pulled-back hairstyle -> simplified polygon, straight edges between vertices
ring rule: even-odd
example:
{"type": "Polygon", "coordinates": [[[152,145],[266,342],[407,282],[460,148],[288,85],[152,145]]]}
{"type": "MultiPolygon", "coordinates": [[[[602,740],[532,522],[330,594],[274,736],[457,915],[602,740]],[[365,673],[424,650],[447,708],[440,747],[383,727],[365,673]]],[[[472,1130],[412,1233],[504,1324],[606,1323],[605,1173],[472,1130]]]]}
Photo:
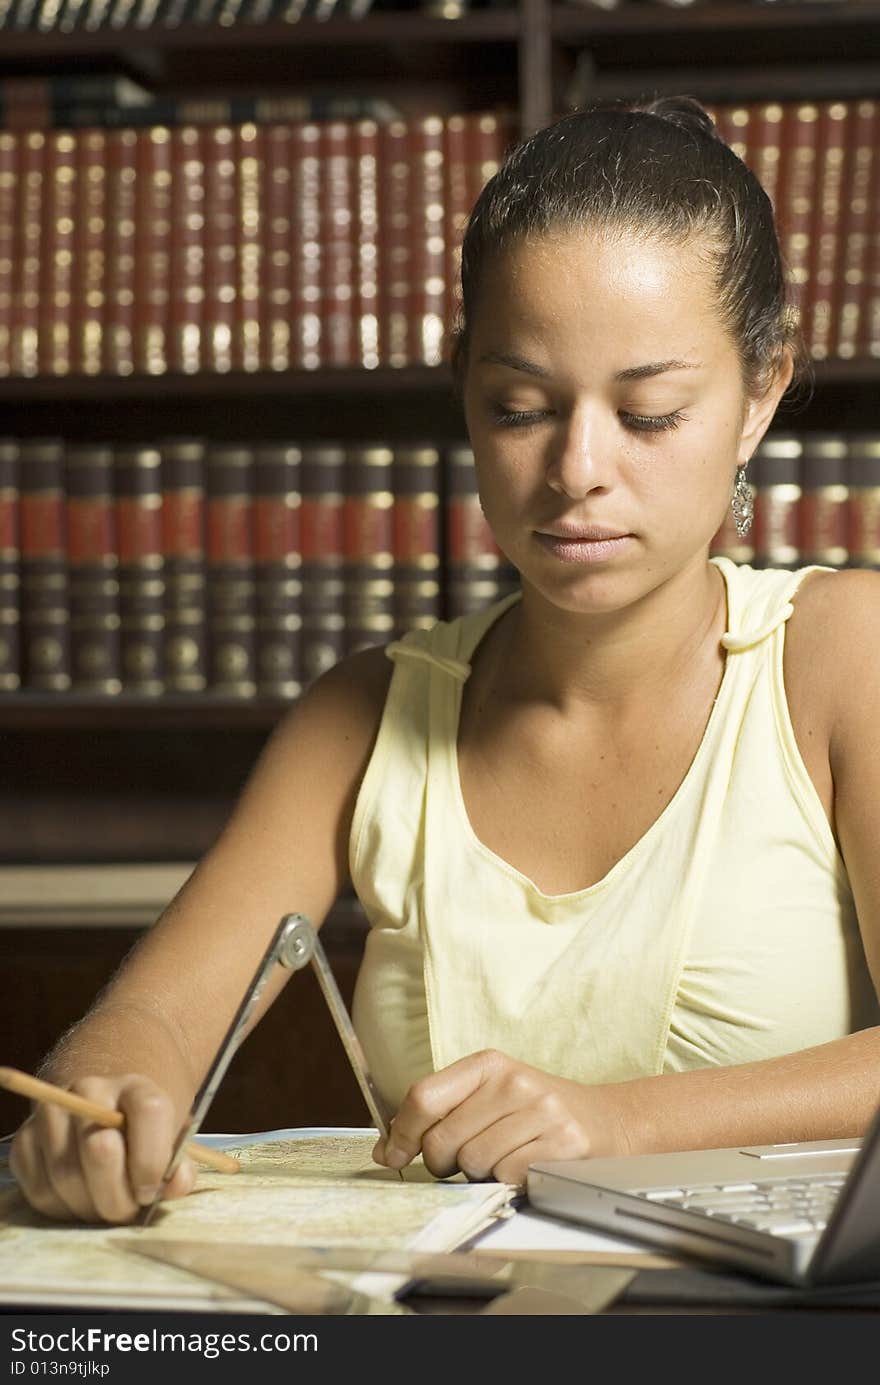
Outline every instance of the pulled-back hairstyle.
{"type": "Polygon", "coordinates": [[[467,355],[469,335],[487,262],[499,252],[527,238],[586,229],[663,239],[674,244],[699,235],[713,275],[720,320],[738,349],[745,393],[758,396],[769,386],[786,347],[792,352],[794,372],[788,396],[811,384],[811,363],[792,307],[786,302],[786,286],[771,202],[755,176],[720,137],[710,116],[695,99],[679,96],[628,102],[604,102],[561,118],[515,146],[481,192],[468,223],[462,247],[462,304],[452,352],[453,370],[460,384],[467,355]]]}

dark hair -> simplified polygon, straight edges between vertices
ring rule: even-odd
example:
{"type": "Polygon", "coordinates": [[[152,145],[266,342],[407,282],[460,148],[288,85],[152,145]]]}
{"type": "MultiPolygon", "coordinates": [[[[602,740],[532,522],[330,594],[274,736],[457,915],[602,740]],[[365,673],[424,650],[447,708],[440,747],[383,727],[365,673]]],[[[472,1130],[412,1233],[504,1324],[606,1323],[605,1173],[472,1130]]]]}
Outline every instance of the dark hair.
{"type": "Polygon", "coordinates": [[[638,102],[603,102],[569,115],[540,130],[514,148],[480,194],[469,221],[462,246],[462,306],[452,350],[453,370],[460,383],[483,272],[488,257],[527,237],[591,226],[654,234],[675,242],[700,233],[706,235],[722,321],[739,351],[744,389],[752,395],[768,387],[786,346],[794,358],[794,372],[787,396],[811,386],[811,361],[798,325],[796,311],[787,301],[782,259],[770,199],[753,174],[722,139],[707,111],[692,97],[647,98],[638,102]]]}

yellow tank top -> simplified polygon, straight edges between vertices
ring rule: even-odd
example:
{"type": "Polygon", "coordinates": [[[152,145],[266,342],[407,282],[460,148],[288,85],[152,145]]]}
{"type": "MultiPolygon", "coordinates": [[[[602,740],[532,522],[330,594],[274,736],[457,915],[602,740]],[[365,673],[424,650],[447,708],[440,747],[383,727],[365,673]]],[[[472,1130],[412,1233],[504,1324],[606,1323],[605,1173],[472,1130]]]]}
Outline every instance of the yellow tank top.
{"type": "Polygon", "coordinates": [[[600,881],[583,890],[550,896],[479,841],[468,822],[458,771],[457,736],[462,687],[475,646],[519,593],[481,612],[405,636],[386,650],[395,664],[377,740],[357,798],[350,839],[351,880],[371,923],[352,1008],[354,1021],[380,1090],[396,1106],[414,1080],[476,1050],[492,1047],[548,1071],[589,1084],[773,1057],[837,1038],[878,1021],[878,1007],[862,951],[851,888],[824,811],[796,745],[783,685],[783,636],[795,589],[810,570],[756,570],[715,557],[727,589],[727,656],[718,696],[688,773],[658,819],[600,881]]]}

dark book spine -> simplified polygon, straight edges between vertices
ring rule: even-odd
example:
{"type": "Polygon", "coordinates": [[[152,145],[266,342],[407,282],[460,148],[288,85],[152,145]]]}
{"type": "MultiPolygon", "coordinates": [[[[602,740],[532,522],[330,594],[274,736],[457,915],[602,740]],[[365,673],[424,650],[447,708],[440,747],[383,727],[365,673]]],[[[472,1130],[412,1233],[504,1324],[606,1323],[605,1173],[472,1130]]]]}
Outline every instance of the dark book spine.
{"type": "Polygon", "coordinates": [[[800,553],[802,562],[838,567],[845,567],[849,561],[848,538],[847,443],[845,435],[819,433],[806,433],[802,438],[800,524],[800,553]]]}
{"type": "Polygon", "coordinates": [[[473,454],[469,447],[462,445],[447,449],[445,456],[447,509],[446,524],[446,619],[453,619],[485,607],[515,589],[518,579],[516,572],[498,548],[480,505],[473,454]]]}
{"type": "Polygon", "coordinates": [[[135,331],[133,347],[134,368],[140,374],[163,375],[169,368],[169,332],[172,231],[171,184],[172,179],[171,132],[167,126],[157,125],[139,132],[135,240],[135,331]]]}
{"type": "Polygon", "coordinates": [[[412,163],[410,179],[411,288],[408,324],[408,360],[417,364],[438,365],[442,362],[445,336],[446,292],[446,270],[443,159],[443,120],[436,115],[413,120],[410,130],[411,155],[412,163]]]}
{"type": "Polygon", "coordinates": [[[233,361],[233,337],[238,316],[239,236],[238,211],[238,172],[234,129],[231,125],[207,126],[203,132],[204,168],[204,311],[203,334],[204,353],[203,370],[225,373],[231,370],[233,361]]]}
{"type": "Polygon", "coordinates": [[[461,308],[461,248],[471,209],[471,191],[468,176],[469,139],[467,118],[463,115],[454,115],[446,118],[444,133],[444,192],[445,226],[444,230],[446,295],[445,310],[447,352],[458,324],[461,308]]]}
{"type": "Polygon", "coordinates": [[[410,192],[412,165],[408,124],[401,119],[380,128],[380,190],[379,243],[384,267],[380,281],[379,304],[379,352],[382,365],[401,367],[408,365],[410,306],[412,287],[412,229],[410,192]]]}
{"type": "Polygon", "coordinates": [[[127,444],[116,448],[116,512],[119,565],[120,639],[121,672],[124,692],[153,696],[163,693],[164,596],[161,455],[156,446],[127,444]]]}
{"type": "Polygon", "coordinates": [[[262,268],[260,294],[261,334],[261,369],[287,371],[291,365],[292,176],[291,165],[292,131],[289,125],[273,124],[263,130],[264,150],[262,201],[262,268]]]}
{"type": "Polygon", "coordinates": [[[135,301],[136,274],[135,270],[138,151],[139,132],[127,128],[107,131],[107,212],[105,250],[106,289],[104,299],[103,355],[102,370],[114,375],[130,375],[134,370],[135,301]]]}
{"type": "Polygon", "coordinates": [[[257,631],[256,642],[257,690],[260,694],[289,698],[297,697],[302,691],[301,667],[302,591],[301,568],[301,449],[282,442],[258,447],[255,452],[254,530],[255,534],[257,631]]]}
{"type": "Polygon", "coordinates": [[[782,161],[782,144],[783,106],[777,102],[766,102],[758,105],[754,110],[747,139],[747,164],[755,174],[773,206],[778,230],[780,217],[779,194],[779,185],[782,161]]]}
{"type": "Polygon", "coordinates": [[[880,568],[880,434],[849,434],[847,468],[849,507],[848,547],[850,565],[861,568],[880,568]]]}
{"type": "Polygon", "coordinates": [[[19,444],[13,438],[0,438],[0,692],[15,692],[21,687],[21,627],[19,489],[19,444]]]}
{"type": "Polygon", "coordinates": [[[802,443],[799,438],[785,434],[774,434],[764,438],[757,448],[752,464],[752,483],[755,489],[754,518],[755,563],[757,567],[785,568],[797,566],[801,558],[800,547],[801,465],[802,443]]]}
{"type": "Polygon", "coordinates": [[[117,695],[121,690],[120,626],[118,566],[115,516],[114,451],[110,445],[84,444],[67,446],[65,459],[67,494],[67,534],[71,644],[71,685],[74,690],[117,695]]]}
{"type": "Polygon", "coordinates": [[[19,195],[19,138],[17,134],[0,131],[0,377],[8,376],[12,371],[13,300],[18,249],[17,238],[17,210],[19,195]]]}
{"type": "Polygon", "coordinates": [[[212,691],[231,697],[250,697],[256,694],[256,595],[253,524],[253,449],[249,446],[208,442],[205,466],[207,505],[209,686],[212,691]]]}
{"type": "Polygon", "coordinates": [[[194,124],[172,129],[171,148],[172,181],[171,186],[171,252],[168,361],[170,370],[190,374],[203,370],[206,357],[203,340],[205,284],[204,206],[205,202],[204,167],[201,132],[194,124]]]}
{"type": "Polygon", "coordinates": [[[849,165],[846,190],[843,199],[842,246],[835,319],[832,326],[832,353],[846,360],[865,353],[863,337],[867,289],[868,261],[872,229],[871,208],[873,187],[880,174],[880,101],[859,99],[854,106],[849,138],[849,165]]]}
{"type": "Polygon", "coordinates": [[[21,621],[23,685],[33,691],[68,692],[71,682],[70,647],[70,617],[65,522],[64,445],[60,438],[24,439],[19,443],[19,468],[21,559],[21,621]]]}
{"type": "Polygon", "coordinates": [[[441,481],[439,448],[428,445],[397,445],[394,449],[392,475],[393,486],[394,632],[397,637],[409,629],[431,627],[440,616],[440,556],[439,543],[440,487],[441,481]]]}
{"type": "Polygon", "coordinates": [[[321,255],[320,311],[321,318],[322,366],[350,366],[357,360],[353,296],[355,249],[353,132],[350,121],[331,121],[320,124],[319,160],[320,172],[321,255]]]}
{"type": "Polygon", "coordinates": [[[302,490],[302,638],[301,651],[303,682],[308,683],[322,674],[342,657],[345,645],[344,536],[344,519],[346,452],[341,446],[313,445],[303,448],[301,468],[302,490]]]}
{"type": "Polygon", "coordinates": [[[291,197],[290,363],[293,368],[315,369],[323,363],[321,292],[323,276],[322,255],[320,128],[316,123],[304,122],[294,126],[292,132],[291,167],[292,178],[291,197]]]}
{"type": "Polygon", "coordinates": [[[13,375],[35,376],[39,370],[40,270],[42,251],[42,210],[44,194],[44,156],[45,136],[39,131],[24,132],[19,143],[19,164],[16,251],[12,272],[13,279],[10,354],[13,375]]]}
{"type": "Polygon", "coordinates": [[[259,370],[264,353],[261,335],[263,324],[263,308],[261,300],[261,284],[265,271],[263,256],[264,234],[262,223],[266,213],[262,195],[264,186],[265,138],[263,128],[250,122],[235,127],[235,157],[238,171],[237,192],[238,276],[232,357],[234,369],[251,372],[259,370]]]}
{"type": "Polygon", "coordinates": [[[385,445],[351,446],[346,451],[344,523],[345,581],[345,652],[349,654],[391,639],[394,627],[392,450],[385,445]]]}
{"type": "Polygon", "coordinates": [[[861,320],[856,355],[875,358],[880,356],[880,146],[877,142],[878,129],[875,123],[875,139],[873,165],[868,203],[868,226],[869,234],[865,282],[862,303],[861,320]]]}
{"type": "Polygon", "coordinates": [[[107,135],[103,129],[82,130],[78,143],[79,170],[77,179],[76,212],[74,220],[74,244],[71,369],[75,373],[93,375],[100,373],[102,365],[105,306],[106,247],[108,232],[107,181],[107,135]]]}
{"type": "Polygon", "coordinates": [[[382,266],[380,251],[379,205],[379,126],[374,120],[361,120],[354,125],[353,136],[355,216],[355,250],[353,310],[355,329],[355,360],[361,366],[370,370],[379,365],[379,285],[382,266]]]}
{"type": "Polygon", "coordinates": [[[207,689],[207,604],[204,465],[205,445],[202,439],[193,437],[170,437],[160,440],[162,491],[162,523],[164,566],[164,631],[163,658],[165,690],[170,693],[197,693],[207,689]]]}

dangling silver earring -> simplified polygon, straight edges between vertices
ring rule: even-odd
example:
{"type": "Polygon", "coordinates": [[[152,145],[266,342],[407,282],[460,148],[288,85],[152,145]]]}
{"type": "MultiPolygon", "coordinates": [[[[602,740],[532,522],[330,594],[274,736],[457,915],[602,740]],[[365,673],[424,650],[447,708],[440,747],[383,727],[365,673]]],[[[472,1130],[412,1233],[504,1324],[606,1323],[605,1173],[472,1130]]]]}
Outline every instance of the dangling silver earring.
{"type": "Polygon", "coordinates": [[[746,478],[747,463],[737,467],[731,506],[735,527],[738,535],[742,538],[747,535],[753,521],[754,507],[753,490],[746,478]]]}

